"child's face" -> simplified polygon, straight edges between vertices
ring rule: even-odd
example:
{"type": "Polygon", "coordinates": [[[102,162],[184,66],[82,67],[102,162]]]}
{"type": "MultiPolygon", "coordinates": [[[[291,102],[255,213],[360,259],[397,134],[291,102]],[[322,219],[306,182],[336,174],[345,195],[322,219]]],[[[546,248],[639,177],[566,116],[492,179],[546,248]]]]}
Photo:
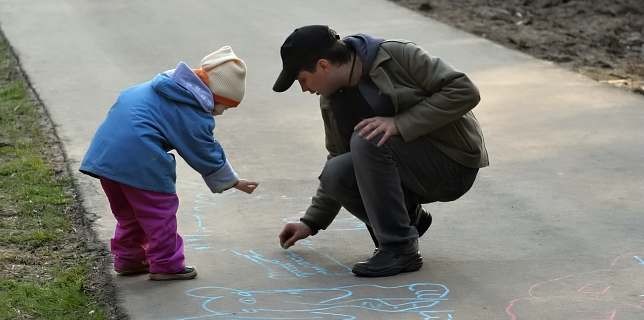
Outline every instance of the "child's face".
{"type": "Polygon", "coordinates": [[[222,115],[226,109],[230,108],[231,107],[221,104],[215,104],[215,105],[212,112],[213,116],[215,116],[222,115]]]}

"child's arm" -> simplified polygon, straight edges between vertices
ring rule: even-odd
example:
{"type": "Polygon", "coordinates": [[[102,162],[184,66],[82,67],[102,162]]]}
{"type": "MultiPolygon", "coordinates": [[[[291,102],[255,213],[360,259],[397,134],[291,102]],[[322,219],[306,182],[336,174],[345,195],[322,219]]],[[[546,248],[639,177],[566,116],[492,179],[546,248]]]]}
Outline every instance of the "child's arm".
{"type": "MultiPolygon", "coordinates": [[[[245,192],[249,191],[249,181],[241,180],[230,164],[225,155],[223,148],[213,137],[214,122],[210,115],[210,119],[199,117],[202,119],[184,119],[187,124],[168,135],[168,140],[172,144],[183,159],[194,169],[201,174],[205,182],[211,191],[215,193],[220,193],[233,187],[245,192]]],[[[256,187],[257,183],[250,183],[256,187]]]]}

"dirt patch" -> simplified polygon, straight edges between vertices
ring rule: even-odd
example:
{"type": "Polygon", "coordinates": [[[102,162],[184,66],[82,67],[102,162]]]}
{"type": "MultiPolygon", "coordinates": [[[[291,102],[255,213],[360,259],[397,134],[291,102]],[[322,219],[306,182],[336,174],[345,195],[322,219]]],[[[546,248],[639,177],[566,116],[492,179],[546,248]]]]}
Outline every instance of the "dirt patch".
{"type": "Polygon", "coordinates": [[[514,49],[519,50],[542,59],[552,61],[579,72],[599,81],[626,88],[644,95],[644,8],[642,0],[391,0],[440,21],[514,49]]]}

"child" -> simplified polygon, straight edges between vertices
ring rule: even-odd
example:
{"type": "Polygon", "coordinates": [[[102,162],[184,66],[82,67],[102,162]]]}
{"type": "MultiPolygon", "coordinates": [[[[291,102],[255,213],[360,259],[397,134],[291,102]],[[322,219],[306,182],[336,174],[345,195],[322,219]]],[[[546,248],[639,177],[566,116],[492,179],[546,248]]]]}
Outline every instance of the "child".
{"type": "Polygon", "coordinates": [[[80,171],[99,179],[109,201],[111,209],[117,221],[114,237],[111,241],[111,251],[114,257],[114,270],[121,275],[148,273],[151,280],[193,279],[197,276],[196,268],[184,265],[183,242],[177,231],[176,214],[179,203],[175,188],[176,175],[174,155],[168,152],[174,149],[194,169],[199,172],[212,192],[220,193],[232,187],[250,194],[256,189],[258,183],[240,179],[227,160],[221,146],[212,136],[215,124],[213,116],[222,114],[226,109],[236,107],[244,97],[246,66],[242,60],[236,56],[228,45],[202,58],[200,69],[191,70],[186,63],[180,62],[175,69],[159,74],[150,81],[133,86],[122,92],[97,131],[80,167],[80,171]]]}

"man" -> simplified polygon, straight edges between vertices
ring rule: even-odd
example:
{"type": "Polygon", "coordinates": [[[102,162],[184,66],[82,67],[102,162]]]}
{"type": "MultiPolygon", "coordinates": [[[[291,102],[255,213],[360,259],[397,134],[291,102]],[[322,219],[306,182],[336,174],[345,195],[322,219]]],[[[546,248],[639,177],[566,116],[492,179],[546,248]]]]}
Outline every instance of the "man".
{"type": "Polygon", "coordinates": [[[328,226],[342,207],[366,223],[376,247],[374,255],[368,260],[355,264],[352,270],[356,275],[370,277],[387,276],[419,270],[423,263],[418,248],[418,239],[431,225],[431,215],[420,207],[422,203],[454,201],[470,189],[480,168],[488,165],[488,158],[479,124],[471,111],[480,101],[478,90],[465,74],[457,71],[411,42],[378,39],[362,33],[341,39],[329,26],[313,25],[296,29],[285,41],[281,48],[283,68],[272,89],[277,92],[286,91],[296,79],[304,91],[319,95],[329,157],[321,174],[319,187],[311,205],[299,222],[286,224],[279,236],[282,246],[286,248],[328,226]]]}

